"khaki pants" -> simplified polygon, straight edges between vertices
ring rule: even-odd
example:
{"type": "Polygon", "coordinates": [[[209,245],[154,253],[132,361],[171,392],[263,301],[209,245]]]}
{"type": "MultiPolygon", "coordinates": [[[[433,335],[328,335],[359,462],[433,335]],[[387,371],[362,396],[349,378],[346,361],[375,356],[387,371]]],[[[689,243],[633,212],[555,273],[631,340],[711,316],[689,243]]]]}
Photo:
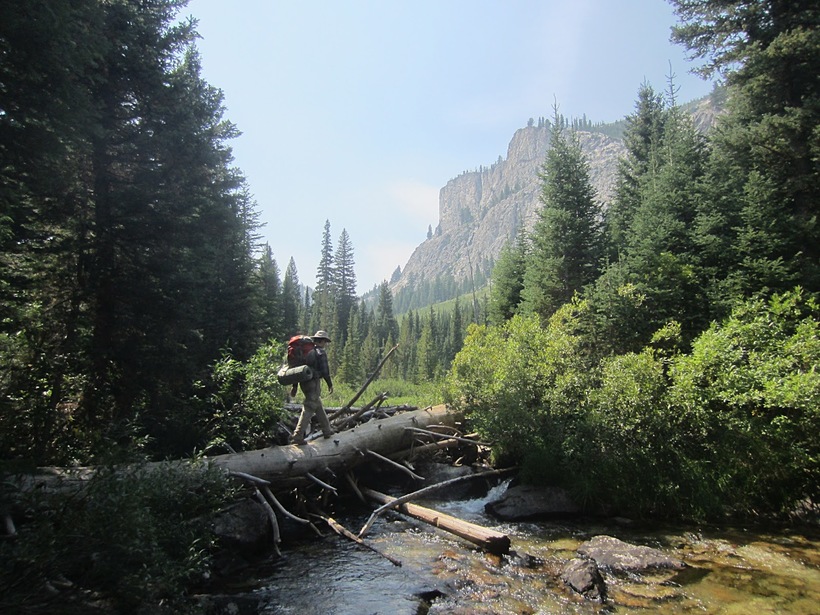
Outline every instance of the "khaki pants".
{"type": "Polygon", "coordinates": [[[301,413],[293,435],[293,441],[298,442],[304,440],[306,434],[309,430],[312,417],[316,415],[324,436],[328,437],[333,434],[333,430],[323,406],[321,399],[321,379],[315,379],[299,384],[305,397],[301,413]]]}

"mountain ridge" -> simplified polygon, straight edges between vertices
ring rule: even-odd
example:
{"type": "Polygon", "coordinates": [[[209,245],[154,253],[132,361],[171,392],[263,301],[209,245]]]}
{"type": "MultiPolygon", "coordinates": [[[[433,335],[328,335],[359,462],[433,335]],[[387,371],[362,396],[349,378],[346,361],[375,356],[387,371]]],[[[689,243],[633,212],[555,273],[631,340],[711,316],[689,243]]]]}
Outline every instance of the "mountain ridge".
{"type": "MultiPolygon", "coordinates": [[[[516,130],[509,143],[506,156],[490,166],[462,174],[448,181],[439,192],[439,221],[434,233],[416,248],[398,276],[394,276],[389,285],[398,313],[432,303],[427,297],[434,293],[436,300],[451,298],[469,288],[481,286],[489,277],[496,258],[505,244],[515,238],[520,229],[530,230],[535,222],[540,204],[541,181],[539,173],[543,166],[550,143],[551,130],[547,122],[535,124],[531,119],[528,126],[516,130]]],[[[614,195],[619,159],[627,152],[622,140],[593,128],[576,131],[589,166],[590,180],[598,202],[604,209],[614,195]]],[[[714,93],[683,106],[691,115],[698,130],[705,131],[712,126],[719,111],[719,97],[714,93]]]]}

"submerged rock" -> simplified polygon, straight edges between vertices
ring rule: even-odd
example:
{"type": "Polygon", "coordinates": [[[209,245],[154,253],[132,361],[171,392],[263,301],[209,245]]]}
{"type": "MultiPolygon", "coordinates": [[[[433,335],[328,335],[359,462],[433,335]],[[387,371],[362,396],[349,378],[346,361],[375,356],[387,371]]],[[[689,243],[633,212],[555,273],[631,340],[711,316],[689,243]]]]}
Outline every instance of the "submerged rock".
{"type": "Polygon", "coordinates": [[[511,521],[541,517],[569,515],[579,513],[580,509],[571,499],[566,491],[558,487],[538,487],[527,485],[520,485],[508,488],[500,499],[485,504],[485,512],[501,519],[511,521]]]}
{"type": "Polygon", "coordinates": [[[599,566],[618,571],[638,571],[652,569],[682,569],[686,565],[682,560],[670,556],[654,548],[627,543],[611,536],[599,535],[583,543],[578,547],[577,552],[586,557],[593,559],[599,566]]]}

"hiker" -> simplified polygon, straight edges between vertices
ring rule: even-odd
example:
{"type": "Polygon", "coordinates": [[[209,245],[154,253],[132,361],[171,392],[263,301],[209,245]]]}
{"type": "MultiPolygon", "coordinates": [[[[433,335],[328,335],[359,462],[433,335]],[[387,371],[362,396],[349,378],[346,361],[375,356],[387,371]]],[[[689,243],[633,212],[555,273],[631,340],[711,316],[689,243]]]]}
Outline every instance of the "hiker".
{"type": "Polygon", "coordinates": [[[333,386],[329,368],[326,347],[331,341],[326,331],[320,330],[310,338],[315,342],[315,348],[311,350],[307,358],[307,363],[314,372],[313,379],[300,383],[301,389],[305,397],[301,413],[290,442],[300,445],[305,444],[305,435],[309,430],[312,417],[316,415],[325,438],[330,438],[334,432],[330,424],[321,400],[321,380],[324,379],[327,384],[329,394],[333,394],[333,386]]]}

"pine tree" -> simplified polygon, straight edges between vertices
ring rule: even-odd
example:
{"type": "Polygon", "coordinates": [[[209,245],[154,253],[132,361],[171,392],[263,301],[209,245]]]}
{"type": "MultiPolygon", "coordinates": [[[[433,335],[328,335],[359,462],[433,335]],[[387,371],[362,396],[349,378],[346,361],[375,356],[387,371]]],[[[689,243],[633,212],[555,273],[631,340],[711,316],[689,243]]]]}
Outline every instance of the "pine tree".
{"type": "Polygon", "coordinates": [[[626,118],[627,127],[624,136],[624,144],[627,150],[627,155],[619,161],[619,167],[615,198],[606,212],[607,241],[611,259],[616,260],[626,247],[626,236],[640,201],[640,180],[648,173],[654,151],[659,147],[663,133],[665,113],[665,104],[661,95],[655,93],[650,84],[644,83],[639,89],[635,112],[626,118]]]}
{"type": "Polygon", "coordinates": [[[294,259],[291,257],[285,272],[282,287],[282,326],[283,336],[288,338],[301,330],[301,312],[300,307],[302,303],[297,268],[294,259]]]}
{"type": "Polygon", "coordinates": [[[514,243],[504,245],[492,270],[489,310],[489,321],[494,324],[501,324],[517,313],[522,297],[527,258],[527,238],[521,231],[514,243]]]}
{"type": "Polygon", "coordinates": [[[416,314],[412,309],[405,316],[400,325],[400,331],[398,341],[399,348],[397,350],[395,360],[398,365],[399,377],[405,380],[411,381],[415,381],[415,373],[417,362],[417,355],[418,330],[416,314]]]}
{"type": "Polygon", "coordinates": [[[258,268],[258,301],[260,313],[260,329],[263,339],[280,339],[285,336],[284,325],[284,297],[283,286],[281,282],[279,268],[274,258],[270,246],[266,243],[258,268]]]}
{"type": "MultiPolygon", "coordinates": [[[[190,428],[192,388],[227,344],[246,357],[258,337],[253,284],[255,229],[254,207],[240,173],[230,167],[231,154],[226,142],[238,133],[224,118],[221,93],[202,80],[193,21],[176,22],[179,1],[46,3],[35,1],[4,6],[0,107],[3,203],[0,239],[4,261],[27,264],[13,269],[37,284],[2,276],[0,291],[15,297],[3,322],[20,332],[37,331],[37,355],[60,357],[41,370],[27,397],[46,382],[48,406],[70,408],[71,429],[40,419],[21,406],[15,411],[54,452],[56,438],[87,437],[102,449],[109,438],[127,442],[129,436],[151,435],[157,451],[192,450],[197,433],[190,428]]],[[[26,352],[16,343],[1,350],[5,365],[19,364],[26,352]]]]}
{"type": "Polygon", "coordinates": [[[456,297],[451,318],[449,324],[447,340],[447,354],[445,358],[445,365],[448,370],[457,353],[462,349],[464,337],[464,323],[460,303],[458,297],[456,297]]]}
{"type": "Polygon", "coordinates": [[[382,282],[378,288],[378,302],[376,307],[375,324],[378,338],[383,345],[388,338],[397,339],[399,335],[399,327],[393,312],[393,305],[392,294],[386,281],[382,282]]]}
{"type": "MultiPolygon", "coordinates": [[[[719,213],[711,217],[711,222],[741,223],[735,244],[740,269],[729,284],[744,295],[782,289],[798,284],[813,292],[820,290],[820,225],[817,221],[817,195],[820,191],[820,146],[816,137],[820,118],[820,43],[817,33],[820,22],[815,2],[808,0],[738,0],[722,2],[715,0],[672,0],[683,23],[673,30],[673,38],[687,47],[695,57],[705,59],[702,74],[723,73],[730,89],[728,112],[715,139],[716,149],[725,152],[714,160],[726,166],[714,176],[726,186],[726,178],[744,178],[733,196],[737,206],[724,200],[714,204],[719,213]]],[[[715,229],[719,237],[727,229],[715,229]]]]}
{"type": "Polygon", "coordinates": [[[691,340],[710,321],[710,309],[702,288],[700,258],[694,238],[694,221],[699,202],[706,160],[703,138],[696,132],[689,117],[678,107],[672,106],[666,113],[662,138],[650,156],[650,167],[639,180],[640,198],[626,237],[626,264],[641,292],[647,296],[645,326],[654,331],[673,318],[682,325],[685,339],[691,340]]]}
{"type": "Polygon", "coordinates": [[[333,258],[333,248],[331,236],[331,226],[329,220],[326,219],[322,239],[320,257],[316,275],[316,285],[313,295],[313,300],[311,320],[311,329],[316,330],[321,329],[330,330],[332,322],[336,320],[338,313],[336,303],[335,272],[333,258]]]}
{"type": "Polygon", "coordinates": [[[342,230],[333,259],[333,268],[335,296],[339,331],[346,333],[351,310],[356,305],[356,276],[354,267],[355,263],[352,244],[346,229],[342,230]]]}
{"type": "MultiPolygon", "coordinates": [[[[673,320],[682,326],[684,341],[691,340],[710,320],[710,306],[703,288],[702,260],[698,249],[696,213],[702,201],[702,184],[707,156],[703,138],[696,132],[689,117],[673,104],[656,117],[659,109],[653,104],[644,106],[647,117],[635,125],[654,126],[650,139],[635,139],[630,159],[628,182],[629,190],[618,194],[622,204],[629,203],[621,211],[617,248],[618,259],[612,263],[587,291],[598,333],[602,353],[636,351],[646,345],[657,330],[673,320]]],[[[656,100],[648,89],[642,88],[642,100],[656,100]]],[[[670,82],[670,100],[675,87],[670,82]]]]}
{"type": "Polygon", "coordinates": [[[101,35],[99,21],[100,12],[96,2],[53,3],[46,0],[3,4],[0,34],[3,49],[0,67],[0,203],[0,398],[0,449],[5,457],[25,457],[59,462],[66,437],[77,432],[67,428],[67,421],[75,418],[58,407],[73,407],[79,395],[78,384],[89,370],[87,296],[82,283],[88,255],[84,248],[92,215],[88,204],[86,127],[94,124],[96,104],[86,78],[104,52],[105,38],[101,35]]]}
{"type": "Polygon", "coordinates": [[[601,246],[600,211],[595,202],[594,191],[590,183],[588,166],[575,133],[566,134],[562,128],[555,128],[552,133],[551,146],[541,173],[542,187],[540,198],[542,205],[530,238],[531,248],[527,259],[522,296],[524,309],[546,318],[596,278],[602,253],[601,246]]]}
{"type": "Polygon", "coordinates": [[[365,380],[362,362],[362,352],[363,336],[360,305],[354,304],[351,310],[345,341],[339,350],[342,355],[337,376],[340,381],[353,385],[360,384],[365,380]]]}
{"type": "Polygon", "coordinates": [[[439,353],[440,346],[439,337],[440,328],[437,316],[431,304],[428,315],[421,324],[418,336],[418,348],[416,357],[417,361],[414,382],[426,382],[436,380],[441,360],[439,353]]]}

